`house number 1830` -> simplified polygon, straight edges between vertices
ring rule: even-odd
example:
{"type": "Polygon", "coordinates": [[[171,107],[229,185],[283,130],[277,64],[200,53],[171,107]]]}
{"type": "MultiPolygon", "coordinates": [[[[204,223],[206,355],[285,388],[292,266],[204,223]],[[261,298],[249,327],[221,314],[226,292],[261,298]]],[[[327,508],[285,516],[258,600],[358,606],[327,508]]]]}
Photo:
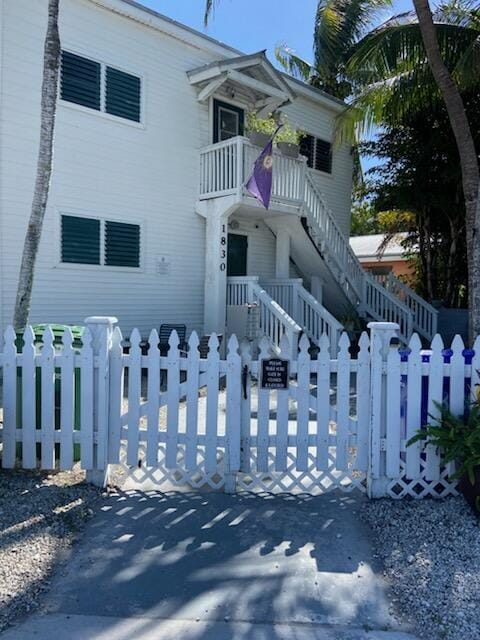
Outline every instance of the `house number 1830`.
{"type": "Polygon", "coordinates": [[[226,269],[227,244],[226,225],[222,223],[222,230],[220,238],[220,271],[225,271],[226,269]]]}

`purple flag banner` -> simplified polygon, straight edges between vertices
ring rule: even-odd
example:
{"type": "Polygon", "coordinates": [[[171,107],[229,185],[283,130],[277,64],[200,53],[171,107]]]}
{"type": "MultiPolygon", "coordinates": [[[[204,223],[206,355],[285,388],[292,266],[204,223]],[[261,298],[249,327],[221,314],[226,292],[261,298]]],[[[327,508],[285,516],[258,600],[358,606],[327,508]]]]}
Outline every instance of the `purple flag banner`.
{"type": "Polygon", "coordinates": [[[248,180],[245,185],[246,190],[253,196],[260,201],[265,208],[268,209],[270,201],[272,185],[273,163],[273,141],[279,130],[283,125],[279,125],[272,137],[260,154],[255,162],[252,175],[248,180]]]}

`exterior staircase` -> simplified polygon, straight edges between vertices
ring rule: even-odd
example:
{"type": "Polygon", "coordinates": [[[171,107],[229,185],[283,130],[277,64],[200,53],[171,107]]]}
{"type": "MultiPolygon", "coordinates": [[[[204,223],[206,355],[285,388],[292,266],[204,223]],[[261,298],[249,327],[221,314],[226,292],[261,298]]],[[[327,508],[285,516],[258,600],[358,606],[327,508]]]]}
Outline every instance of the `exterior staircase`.
{"type": "Polygon", "coordinates": [[[315,245],[332,274],[343,290],[346,296],[362,317],[368,317],[378,321],[396,322],[399,326],[399,337],[407,344],[413,331],[417,331],[421,336],[430,341],[437,331],[437,310],[423,299],[410,288],[392,275],[385,278],[377,278],[365,271],[351,248],[347,238],[341,232],[332,213],[326,204],[321,193],[307,171],[305,182],[304,226],[309,236],[315,245]]]}
{"type": "MultiPolygon", "coordinates": [[[[318,339],[318,327],[330,327],[331,333],[338,322],[325,306],[339,317],[346,305],[351,305],[361,317],[398,323],[400,340],[407,343],[415,330],[429,342],[437,331],[437,311],[407,286],[392,276],[382,279],[376,278],[365,271],[351,248],[347,237],[342,233],[313,178],[304,158],[288,158],[275,150],[274,155],[274,170],[270,208],[267,213],[246,191],[244,185],[250,175],[253,164],[260,151],[245,138],[238,136],[209,146],[200,151],[200,184],[197,211],[207,219],[209,214],[206,202],[224,197],[226,210],[242,209],[248,215],[264,216],[265,222],[275,234],[281,227],[290,234],[292,256],[303,274],[317,272],[325,282],[324,307],[310,295],[302,283],[295,294],[296,306],[283,308],[284,298],[277,302],[275,298],[281,297],[277,284],[254,282],[245,289],[249,297],[243,302],[259,301],[266,314],[262,321],[266,331],[269,323],[282,327],[282,331],[306,330],[312,340],[318,339]]],[[[271,329],[273,343],[278,342],[271,329]]]]}
{"type": "Polygon", "coordinates": [[[326,334],[329,338],[331,354],[335,354],[343,327],[303,286],[302,279],[276,279],[259,282],[259,278],[255,276],[229,277],[227,283],[227,307],[255,304],[259,310],[259,329],[261,334],[268,337],[274,350],[279,352],[282,335],[287,335],[293,354],[297,353],[300,336],[304,332],[314,345],[319,346],[321,335],[326,334]]]}

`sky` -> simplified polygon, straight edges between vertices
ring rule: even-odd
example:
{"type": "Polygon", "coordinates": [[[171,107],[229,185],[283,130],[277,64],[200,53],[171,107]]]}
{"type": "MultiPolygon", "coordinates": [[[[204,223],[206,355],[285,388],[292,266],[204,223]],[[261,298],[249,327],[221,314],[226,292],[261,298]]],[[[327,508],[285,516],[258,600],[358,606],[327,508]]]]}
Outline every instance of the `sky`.
{"type": "MultiPolygon", "coordinates": [[[[270,60],[274,63],[274,48],[281,43],[287,43],[299,55],[308,61],[312,60],[313,26],[317,0],[218,0],[207,30],[203,26],[204,0],[136,0],[143,4],[180,22],[201,31],[246,53],[252,53],[266,48],[270,60]]],[[[386,11],[384,19],[393,14],[412,9],[412,0],[395,0],[393,9],[386,11]]]]}

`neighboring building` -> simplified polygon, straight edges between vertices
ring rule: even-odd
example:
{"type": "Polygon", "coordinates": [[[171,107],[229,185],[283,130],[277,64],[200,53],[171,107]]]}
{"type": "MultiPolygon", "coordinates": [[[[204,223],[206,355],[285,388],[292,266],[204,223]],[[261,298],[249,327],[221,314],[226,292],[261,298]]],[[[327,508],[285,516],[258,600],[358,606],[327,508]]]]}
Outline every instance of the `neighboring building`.
{"type": "Polygon", "coordinates": [[[350,245],[363,267],[374,275],[382,276],[391,273],[396,276],[407,282],[413,277],[413,267],[408,261],[407,253],[402,243],[407,237],[407,233],[398,233],[390,240],[384,250],[380,253],[380,248],[385,238],[384,234],[378,234],[350,237],[350,245]]]}
{"type": "MultiPolygon", "coordinates": [[[[61,0],[60,31],[63,54],[55,136],[54,169],[34,283],[31,321],[77,323],[88,315],[116,315],[124,332],[137,326],[144,335],[162,323],[179,322],[202,333],[226,332],[227,306],[230,320],[241,314],[245,302],[258,302],[260,328],[277,347],[282,333],[295,337],[302,328],[316,343],[322,330],[329,330],[333,340],[340,326],[331,314],[340,317],[349,302],[363,315],[377,319],[397,319],[405,337],[411,329],[404,306],[385,299],[382,287],[367,276],[348,245],[353,161],[349,145],[333,146],[334,122],[345,107],[341,101],[283,74],[273,67],[263,52],[247,55],[129,0],[61,0]],[[268,212],[242,187],[260,150],[243,137],[246,112],[268,113],[276,108],[288,115],[290,122],[307,132],[297,159],[275,153],[272,201],[268,212]]],[[[0,158],[0,329],[11,321],[23,240],[31,204],[39,141],[40,97],[47,2],[40,0],[0,0],[1,51],[0,158]]]]}

